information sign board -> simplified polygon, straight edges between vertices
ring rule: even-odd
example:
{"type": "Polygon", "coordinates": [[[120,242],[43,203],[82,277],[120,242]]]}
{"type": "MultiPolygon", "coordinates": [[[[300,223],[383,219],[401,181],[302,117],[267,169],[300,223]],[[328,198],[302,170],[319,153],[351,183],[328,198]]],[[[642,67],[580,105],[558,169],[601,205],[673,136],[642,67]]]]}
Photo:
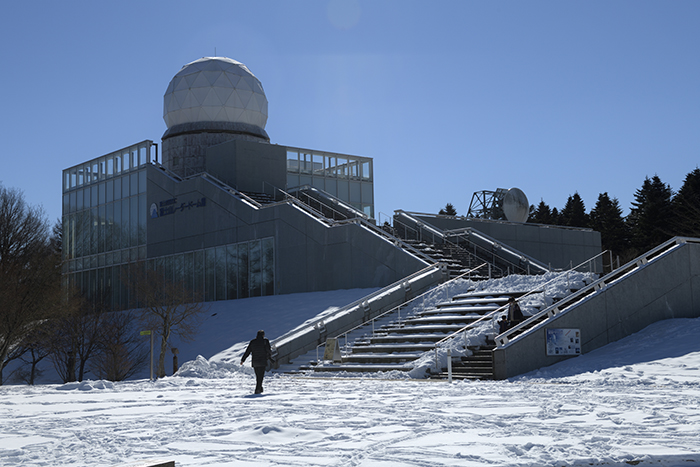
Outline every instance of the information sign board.
{"type": "Polygon", "coordinates": [[[548,356],[573,355],[577,355],[581,354],[581,348],[580,329],[574,329],[557,328],[553,329],[546,329],[546,351],[548,356]]]}

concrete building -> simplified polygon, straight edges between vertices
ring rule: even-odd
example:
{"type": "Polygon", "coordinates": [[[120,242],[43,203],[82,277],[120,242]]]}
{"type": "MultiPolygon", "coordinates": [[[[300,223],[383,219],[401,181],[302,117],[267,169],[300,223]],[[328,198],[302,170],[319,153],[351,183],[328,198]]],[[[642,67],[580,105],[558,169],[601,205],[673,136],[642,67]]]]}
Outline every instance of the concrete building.
{"type": "MultiPolygon", "coordinates": [[[[372,158],[272,144],[266,130],[268,103],[261,82],[242,63],[226,58],[216,57],[197,60],[184,66],[172,79],[165,93],[163,117],[167,127],[160,146],[149,139],[63,170],[64,280],[96,299],[104,300],[112,310],[130,307],[131,301],[124,281],[126,266],[142,262],[172,280],[180,281],[198,298],[208,301],[287,293],[386,286],[430,265],[432,260],[403,245],[401,241],[374,225],[374,183],[372,158]]],[[[557,256],[558,264],[600,248],[600,240],[593,237],[583,241],[587,249],[565,246],[557,256]]],[[[523,225],[505,228],[509,240],[523,225]]],[[[555,245],[559,237],[540,237],[538,241],[555,245]]],[[[546,245],[531,249],[533,255],[548,249],[546,245]]],[[[500,229],[490,229],[495,237],[500,229]]]]}

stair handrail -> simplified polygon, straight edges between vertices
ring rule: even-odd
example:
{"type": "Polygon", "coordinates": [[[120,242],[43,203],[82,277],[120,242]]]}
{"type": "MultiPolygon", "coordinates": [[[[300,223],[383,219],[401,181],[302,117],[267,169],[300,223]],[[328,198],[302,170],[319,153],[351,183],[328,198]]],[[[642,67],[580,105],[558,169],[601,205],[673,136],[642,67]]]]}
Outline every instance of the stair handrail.
{"type": "MultiPolygon", "coordinates": [[[[337,336],[336,339],[344,338],[345,342],[342,349],[347,352],[348,343],[347,339],[349,334],[367,325],[372,324],[372,337],[375,332],[374,326],[374,322],[388,314],[398,311],[399,315],[399,324],[400,322],[400,309],[406,306],[410,303],[420,298],[441,288],[454,281],[472,273],[489,264],[485,262],[480,265],[423,293],[372,318],[337,336]]],[[[369,300],[366,296],[361,299],[344,308],[351,308],[369,300]]],[[[319,358],[319,348],[325,347],[326,343],[322,343],[316,346],[316,354],[317,362],[322,362],[319,358]]],[[[379,291],[375,292],[375,296],[379,295],[387,289],[394,287],[401,283],[396,283],[379,291]]],[[[422,272],[435,266],[430,266],[421,271],[422,272]]],[[[401,282],[405,282],[404,278],[401,282]]]]}
{"type": "Polygon", "coordinates": [[[432,264],[401,279],[387,286],[375,291],[340,308],[334,311],[332,315],[325,316],[312,322],[303,324],[291,330],[275,339],[276,342],[299,333],[301,328],[311,328],[318,327],[329,320],[332,316],[340,314],[376,297],[386,293],[389,290],[395,288],[400,287],[405,283],[410,281],[429,272],[434,269],[438,268],[440,266],[432,264]]]}
{"type": "MultiPolygon", "coordinates": [[[[524,270],[526,269],[529,275],[531,265],[542,273],[549,272],[550,268],[548,266],[524,253],[509,246],[471,227],[467,227],[448,231],[444,231],[418,219],[413,215],[424,215],[429,216],[429,214],[414,213],[396,209],[395,213],[409,219],[419,227],[428,231],[434,236],[438,235],[443,241],[455,244],[448,239],[448,234],[453,233],[458,236],[464,231],[468,230],[476,236],[492,246],[492,250],[490,251],[475,243],[467,237],[462,237],[465,241],[486,252],[497,257],[502,261],[524,270]],[[527,269],[498,254],[495,250],[501,250],[507,252],[512,255],[527,263],[527,269]]],[[[401,224],[418,232],[417,230],[399,221],[401,224]]],[[[397,221],[395,217],[394,221],[397,221]]]]}
{"type": "MultiPolygon", "coordinates": [[[[451,241],[445,236],[440,231],[408,215],[405,216],[410,219],[418,226],[427,230],[433,230],[433,234],[437,233],[442,239],[445,245],[460,250],[465,253],[476,262],[485,260],[477,255],[457,244],[451,241]]],[[[406,229],[416,232],[418,238],[420,231],[407,224],[404,223],[394,218],[393,220],[395,224],[398,223],[406,229]]],[[[499,271],[501,276],[503,276],[504,269],[495,264],[491,263],[491,267],[499,271]]],[[[396,212],[406,213],[404,211],[398,210],[396,212]]],[[[421,234],[421,239],[416,241],[423,241],[421,234]]],[[[433,240],[434,242],[434,235],[433,240]]]]}
{"type": "Polygon", "coordinates": [[[210,174],[202,172],[191,176],[187,178],[201,177],[245,202],[258,209],[271,207],[284,204],[292,204],[306,212],[327,225],[333,226],[351,223],[359,224],[379,235],[396,246],[405,250],[422,261],[427,264],[435,265],[439,264],[439,262],[395,236],[365,219],[361,217],[349,219],[341,220],[340,221],[329,218],[319,211],[302,200],[292,195],[281,189],[276,189],[285,197],[282,201],[266,204],[262,204],[210,174]]]}
{"type": "Polygon", "coordinates": [[[482,240],[496,248],[500,249],[509,253],[514,256],[520,257],[521,260],[525,260],[527,263],[528,272],[531,264],[544,273],[551,272],[551,269],[546,265],[540,261],[516,249],[511,247],[480,231],[472,227],[465,227],[463,228],[444,231],[446,236],[453,235],[460,237],[468,232],[468,236],[464,239],[470,241],[468,237],[472,235],[482,240]]]}
{"type": "MultiPolygon", "coordinates": [[[[291,195],[292,192],[312,191],[317,193],[331,202],[356,215],[355,217],[360,217],[365,219],[369,219],[369,216],[362,211],[347,203],[333,195],[319,188],[307,184],[287,190],[287,193],[291,195]]],[[[349,218],[343,214],[343,213],[326,204],[323,205],[346,218],[349,218]]],[[[307,193],[306,196],[311,197],[307,193]]]]}
{"type": "Polygon", "coordinates": [[[504,347],[514,340],[508,337],[519,330],[525,330],[512,337],[514,338],[534,328],[528,326],[543,315],[548,315],[547,319],[552,318],[562,313],[565,309],[574,305],[590,295],[598,292],[615,283],[623,277],[644,267],[651,262],[655,261],[676,248],[687,243],[700,243],[700,238],[684,237],[674,237],[632,260],[574,293],[555,303],[503,333],[496,336],[495,340],[498,347],[504,347]]]}
{"type": "MultiPolygon", "coordinates": [[[[493,319],[494,316],[506,310],[508,306],[507,304],[484,315],[477,320],[456,331],[435,343],[435,364],[437,369],[438,360],[437,351],[441,344],[456,337],[460,334],[476,326],[480,322],[493,319]]],[[[606,250],[573,267],[567,271],[563,271],[559,274],[568,273],[574,271],[585,264],[591,262],[607,253],[610,253],[610,250],[606,250]]],[[[530,291],[520,297],[519,300],[536,293],[541,293],[540,288],[546,291],[546,286],[558,279],[558,277],[556,277],[543,284],[535,290],[530,291]]],[[[523,322],[511,329],[519,328],[520,326],[533,317],[541,314],[541,312],[536,315],[533,315],[523,322]]],[[[501,336],[500,334],[497,338],[501,336]]]]}

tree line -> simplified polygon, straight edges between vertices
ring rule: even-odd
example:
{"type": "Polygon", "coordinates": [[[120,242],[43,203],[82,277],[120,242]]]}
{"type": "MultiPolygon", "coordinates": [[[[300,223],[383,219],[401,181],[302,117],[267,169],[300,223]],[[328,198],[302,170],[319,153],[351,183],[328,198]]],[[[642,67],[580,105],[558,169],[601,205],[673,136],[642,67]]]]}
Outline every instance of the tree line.
{"type": "Polygon", "coordinates": [[[577,192],[569,196],[563,209],[551,208],[542,200],[537,206],[531,205],[528,222],[575,227],[591,228],[601,233],[602,249],[611,251],[625,261],[630,260],[675,236],[700,237],[700,169],[697,168],[687,174],[679,191],[675,192],[655,174],[652,178],[646,177],[641,187],[635,191],[629,215],[624,216],[617,198],[611,198],[607,192],[600,193],[594,207],[587,213],[583,201],[577,192]]]}
{"type": "Polygon", "coordinates": [[[51,227],[41,209],[27,205],[20,190],[0,186],[0,386],[4,381],[4,371],[11,362],[20,361],[10,378],[33,385],[41,373],[40,363],[48,359],[63,382],[81,381],[89,375],[94,378],[116,381],[127,379],[143,368],[149,357],[148,339],[141,336],[138,330],[152,330],[160,339],[156,376],[165,376],[165,357],[171,337],[176,335],[186,341],[194,337],[204,309],[201,303],[187,303],[192,296],[187,287],[147,268],[144,262],[128,265],[128,287],[134,300],[132,309],[124,311],[109,311],[101,297],[88,297],[75,288],[71,288],[63,276],[62,243],[62,224],[59,220],[51,227]]]}
{"type": "MultiPolygon", "coordinates": [[[[536,206],[531,204],[528,223],[533,223],[588,228],[601,232],[602,250],[610,250],[624,262],[632,259],[675,236],[700,237],[700,167],[687,174],[679,191],[675,192],[655,174],[652,178],[646,177],[641,187],[635,191],[630,213],[625,216],[617,198],[611,197],[608,192],[600,193],[593,209],[587,212],[584,202],[577,192],[569,196],[562,210],[552,208],[543,200],[536,206]]],[[[439,211],[440,215],[456,216],[457,212],[453,204],[448,203],[439,211]]]]}

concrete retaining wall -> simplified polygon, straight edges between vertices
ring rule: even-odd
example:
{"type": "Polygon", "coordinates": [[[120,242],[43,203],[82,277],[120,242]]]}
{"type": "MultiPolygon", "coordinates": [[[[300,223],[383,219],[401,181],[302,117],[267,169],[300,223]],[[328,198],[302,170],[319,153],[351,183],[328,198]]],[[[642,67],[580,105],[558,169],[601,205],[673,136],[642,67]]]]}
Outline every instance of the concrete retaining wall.
{"type": "Polygon", "coordinates": [[[547,366],[572,357],[568,356],[547,356],[546,351],[546,330],[554,328],[572,328],[581,330],[581,352],[586,353],[639,331],[652,323],[663,319],[700,317],[700,239],[674,239],[621,268],[625,274],[617,278],[621,271],[617,270],[572,296],[572,302],[579,293],[583,297],[570,306],[563,305],[559,313],[504,345],[494,350],[494,375],[496,379],[504,379],[547,366]],[[655,257],[654,250],[667,250],[655,257]]]}

